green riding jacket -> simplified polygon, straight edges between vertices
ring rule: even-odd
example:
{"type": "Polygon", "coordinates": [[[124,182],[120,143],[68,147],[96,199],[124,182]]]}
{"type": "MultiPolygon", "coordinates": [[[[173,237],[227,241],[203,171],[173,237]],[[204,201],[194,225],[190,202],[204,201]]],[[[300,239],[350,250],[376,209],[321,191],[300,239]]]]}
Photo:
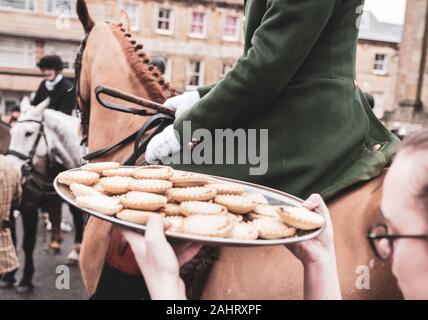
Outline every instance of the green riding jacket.
{"type": "Polygon", "coordinates": [[[315,192],[329,198],[342,190],[359,182],[366,181],[379,175],[392,157],[399,144],[399,140],[385,128],[372,112],[363,94],[357,85],[355,68],[358,27],[364,0],[246,0],[245,5],[245,50],[235,67],[218,83],[197,89],[203,99],[174,122],[174,127],[182,138],[183,147],[187,146],[189,139],[183,138],[183,121],[191,121],[192,136],[199,128],[214,129],[268,129],[268,169],[264,175],[251,175],[249,169],[256,166],[249,164],[226,164],[178,165],[177,168],[244,180],[272,187],[304,198],[315,192]]]}

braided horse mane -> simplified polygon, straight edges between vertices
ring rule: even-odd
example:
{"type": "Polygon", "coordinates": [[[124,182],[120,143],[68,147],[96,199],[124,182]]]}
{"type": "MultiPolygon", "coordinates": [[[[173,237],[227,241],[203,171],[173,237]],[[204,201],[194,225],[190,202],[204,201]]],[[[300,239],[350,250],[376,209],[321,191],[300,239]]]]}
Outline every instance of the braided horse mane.
{"type": "MultiPolygon", "coordinates": [[[[164,78],[156,66],[151,64],[148,55],[143,49],[143,45],[137,42],[133,37],[130,31],[126,29],[123,23],[108,22],[104,24],[109,28],[120,47],[127,63],[138,82],[145,90],[150,100],[158,103],[162,103],[168,98],[176,95],[176,90],[164,78]]],[[[77,103],[76,108],[79,112],[81,119],[81,132],[83,136],[83,140],[87,141],[89,133],[89,126],[90,108],[84,108],[89,106],[89,103],[85,102],[80,94],[80,71],[82,63],[82,56],[86,46],[86,39],[85,39],[76,58],[76,75],[75,86],[77,89],[77,103]],[[79,64],[79,71],[77,74],[77,67],[79,64]]],[[[85,29],[87,38],[95,25],[90,17],[86,5],[83,0],[78,2],[77,11],[83,24],[88,20],[89,29],[85,29]]]]}
{"type": "Polygon", "coordinates": [[[156,66],[150,64],[148,56],[143,49],[143,45],[138,43],[133,37],[131,33],[124,28],[122,24],[109,23],[108,24],[121,47],[130,66],[141,85],[146,88],[150,98],[152,100],[159,103],[164,103],[165,97],[174,96],[176,91],[172,87],[164,78],[156,66]]]}

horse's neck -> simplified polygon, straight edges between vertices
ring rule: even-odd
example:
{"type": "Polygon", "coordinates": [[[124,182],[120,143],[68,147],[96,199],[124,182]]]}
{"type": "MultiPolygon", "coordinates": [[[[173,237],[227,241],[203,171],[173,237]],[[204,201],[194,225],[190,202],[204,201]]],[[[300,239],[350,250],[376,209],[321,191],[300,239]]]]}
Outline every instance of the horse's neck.
{"type": "Polygon", "coordinates": [[[79,124],[77,119],[59,112],[47,109],[44,113],[45,132],[48,143],[48,155],[50,160],[59,160],[66,169],[70,169],[79,166],[81,162],[80,141],[78,133],[78,128],[79,124]]]}
{"type": "MultiPolygon", "coordinates": [[[[106,109],[99,105],[93,92],[98,84],[112,87],[128,93],[148,99],[153,99],[153,95],[149,94],[147,89],[141,84],[141,77],[135,74],[129,58],[125,53],[124,43],[118,40],[118,36],[113,29],[105,25],[101,25],[94,28],[88,40],[88,45],[85,51],[86,59],[85,63],[87,69],[88,84],[91,94],[91,106],[89,124],[89,134],[88,141],[89,153],[105,147],[113,145],[139,129],[147,119],[147,117],[136,116],[106,109]],[[103,46],[98,39],[103,39],[103,46]]],[[[132,152],[132,143],[104,157],[96,160],[110,160],[122,162],[129,157],[132,152]]],[[[121,101],[117,103],[127,105],[126,102],[121,101]]],[[[82,85],[86,82],[82,80],[82,85]]],[[[142,63],[138,61],[134,63],[142,63]]]]}

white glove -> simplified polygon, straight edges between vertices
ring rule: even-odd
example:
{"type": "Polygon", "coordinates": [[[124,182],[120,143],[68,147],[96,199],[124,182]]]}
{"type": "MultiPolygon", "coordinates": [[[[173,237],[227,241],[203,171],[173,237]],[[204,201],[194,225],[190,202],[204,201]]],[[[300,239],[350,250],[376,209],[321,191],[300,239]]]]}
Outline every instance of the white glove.
{"type": "Polygon", "coordinates": [[[162,162],[166,162],[167,158],[177,153],[181,150],[181,146],[174,133],[173,125],[170,125],[161,132],[152,138],[147,147],[145,154],[145,159],[148,163],[153,164],[157,164],[162,162]]]}
{"type": "Polygon", "coordinates": [[[175,117],[178,118],[200,100],[200,97],[198,91],[189,91],[177,96],[167,99],[164,103],[165,106],[175,109],[176,111],[175,117]]]}

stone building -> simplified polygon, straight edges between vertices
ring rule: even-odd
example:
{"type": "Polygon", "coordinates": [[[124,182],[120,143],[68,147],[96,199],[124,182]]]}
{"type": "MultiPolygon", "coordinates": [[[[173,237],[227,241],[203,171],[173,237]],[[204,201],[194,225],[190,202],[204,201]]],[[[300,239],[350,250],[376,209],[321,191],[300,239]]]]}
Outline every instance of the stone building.
{"type": "MultiPolygon", "coordinates": [[[[91,14],[96,21],[115,20],[122,8],[126,10],[131,20],[133,33],[144,45],[146,51],[151,55],[163,56],[167,60],[166,78],[170,80],[175,88],[183,90],[216,81],[230,69],[242,53],[242,34],[243,0],[172,0],[168,1],[154,0],[86,0],[91,14]]],[[[42,79],[35,64],[43,54],[54,53],[61,55],[65,63],[65,76],[73,77],[74,60],[83,32],[75,12],[75,0],[0,0],[0,113],[8,112],[23,96],[35,91],[42,79]]]]}
{"type": "Polygon", "coordinates": [[[391,127],[402,130],[402,134],[405,134],[419,130],[428,125],[428,73],[427,62],[428,54],[427,50],[428,42],[428,1],[424,0],[407,0],[407,4],[404,30],[402,42],[400,46],[400,52],[395,101],[395,110],[387,114],[385,119],[391,127]]]}
{"type": "MultiPolygon", "coordinates": [[[[144,44],[146,51],[153,56],[163,56],[167,62],[166,77],[178,90],[192,89],[197,86],[217,81],[231,68],[242,53],[243,42],[243,0],[86,0],[92,15],[96,21],[115,20],[122,8],[130,15],[134,37],[144,44]]],[[[424,124],[428,110],[428,88],[425,82],[427,72],[426,61],[428,0],[408,0],[403,42],[401,43],[402,26],[379,22],[372,14],[366,13],[360,33],[360,38],[357,50],[357,79],[361,89],[374,95],[376,105],[375,112],[392,127],[424,124]]],[[[72,78],[75,57],[83,32],[75,12],[75,0],[0,0],[0,113],[5,113],[23,97],[36,90],[42,78],[35,64],[43,54],[52,53],[60,54],[66,63],[65,75],[72,78]]]]}
{"type": "Polygon", "coordinates": [[[374,98],[375,106],[374,110],[378,117],[382,118],[386,112],[394,111],[395,107],[395,95],[399,58],[399,51],[403,26],[395,24],[380,22],[369,10],[364,13],[360,27],[359,40],[357,48],[357,80],[363,91],[372,94],[374,98]]]}

